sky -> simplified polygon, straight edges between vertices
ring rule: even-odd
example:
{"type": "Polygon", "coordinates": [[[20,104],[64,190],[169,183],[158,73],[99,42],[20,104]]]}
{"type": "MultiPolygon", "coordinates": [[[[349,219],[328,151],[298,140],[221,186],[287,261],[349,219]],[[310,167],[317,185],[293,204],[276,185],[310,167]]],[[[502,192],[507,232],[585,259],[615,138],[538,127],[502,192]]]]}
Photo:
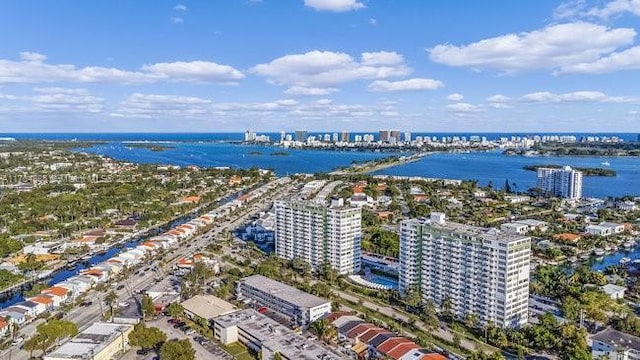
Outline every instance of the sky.
{"type": "Polygon", "coordinates": [[[188,1],[141,0],[47,1],[0,1],[0,132],[238,132],[250,129],[260,132],[303,129],[311,131],[370,131],[389,128],[421,132],[640,132],[640,0],[499,1],[337,0],[210,0],[188,1]]]}

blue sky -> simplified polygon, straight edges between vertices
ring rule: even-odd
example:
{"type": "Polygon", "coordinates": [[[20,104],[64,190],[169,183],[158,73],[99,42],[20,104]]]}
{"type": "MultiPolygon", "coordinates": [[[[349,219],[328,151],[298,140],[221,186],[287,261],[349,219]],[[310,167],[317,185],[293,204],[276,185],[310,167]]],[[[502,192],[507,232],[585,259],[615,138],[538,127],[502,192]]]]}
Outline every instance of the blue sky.
{"type": "Polygon", "coordinates": [[[640,0],[508,1],[295,0],[107,1],[44,1],[23,0],[0,2],[0,127],[5,132],[174,132],[263,131],[290,131],[296,129],[369,131],[389,127],[412,131],[511,131],[640,132],[640,43],[639,39],[640,0]]]}

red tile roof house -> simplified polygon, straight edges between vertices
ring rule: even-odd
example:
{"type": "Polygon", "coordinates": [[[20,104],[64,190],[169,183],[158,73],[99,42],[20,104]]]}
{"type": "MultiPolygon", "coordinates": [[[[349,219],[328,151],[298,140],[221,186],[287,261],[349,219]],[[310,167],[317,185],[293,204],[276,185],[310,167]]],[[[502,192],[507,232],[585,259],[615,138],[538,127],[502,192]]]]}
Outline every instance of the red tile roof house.
{"type": "Polygon", "coordinates": [[[398,360],[411,351],[419,348],[421,347],[413,342],[409,342],[407,343],[403,343],[397,346],[391,350],[387,353],[387,356],[395,360],[398,360]]]}
{"type": "Polygon", "coordinates": [[[58,307],[62,304],[68,300],[71,291],[69,289],[62,287],[55,286],[49,288],[42,291],[42,294],[46,294],[52,296],[53,304],[54,307],[58,307]]]}
{"type": "Polygon", "coordinates": [[[389,339],[383,342],[376,348],[376,352],[379,357],[383,357],[388,356],[389,352],[393,350],[397,347],[402,344],[410,344],[414,342],[406,338],[397,336],[389,339]]]}
{"type": "Polygon", "coordinates": [[[367,332],[372,329],[381,329],[370,323],[364,323],[358,325],[354,327],[346,333],[346,337],[352,341],[353,343],[357,342],[359,337],[363,334],[367,332]]]}
{"type": "Polygon", "coordinates": [[[8,330],[8,325],[7,321],[4,320],[4,318],[0,318],[0,337],[1,337],[7,334],[8,330]]]}
{"type": "Polygon", "coordinates": [[[53,300],[51,297],[43,296],[45,295],[41,295],[39,296],[34,297],[27,299],[27,300],[32,302],[41,304],[45,307],[45,311],[49,311],[53,310],[54,304],[53,300]]]}
{"type": "Polygon", "coordinates": [[[388,330],[381,328],[373,328],[364,333],[359,336],[358,340],[362,342],[369,343],[369,341],[380,334],[385,333],[389,333],[388,330]]]}

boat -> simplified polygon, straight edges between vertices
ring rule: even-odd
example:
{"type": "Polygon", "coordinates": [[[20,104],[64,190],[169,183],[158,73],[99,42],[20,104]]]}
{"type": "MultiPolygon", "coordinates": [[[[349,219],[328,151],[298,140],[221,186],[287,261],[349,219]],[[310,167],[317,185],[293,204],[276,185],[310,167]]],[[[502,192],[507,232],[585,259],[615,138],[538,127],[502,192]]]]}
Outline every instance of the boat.
{"type": "Polygon", "coordinates": [[[39,280],[48,278],[54,271],[55,270],[47,270],[39,273],[37,277],[39,280]]]}
{"type": "Polygon", "coordinates": [[[625,249],[630,249],[636,244],[630,241],[628,241],[623,244],[623,245],[625,249]]]}
{"type": "Polygon", "coordinates": [[[590,254],[588,253],[584,253],[580,255],[579,258],[583,260],[588,260],[590,258],[590,254]]]}
{"type": "Polygon", "coordinates": [[[574,263],[578,261],[578,258],[574,256],[572,258],[571,256],[568,260],[569,262],[574,263]]]}
{"type": "Polygon", "coordinates": [[[638,265],[636,264],[640,264],[640,259],[635,259],[637,260],[633,260],[632,263],[638,265]]]}
{"type": "Polygon", "coordinates": [[[606,166],[610,166],[610,163],[607,161],[603,161],[605,162],[601,162],[601,165],[606,166]]]}
{"type": "Polygon", "coordinates": [[[605,250],[601,249],[596,249],[593,251],[594,255],[599,256],[603,256],[605,254],[605,250]]]}
{"type": "Polygon", "coordinates": [[[631,262],[631,259],[629,257],[625,257],[620,260],[620,264],[625,265],[631,262]]]}

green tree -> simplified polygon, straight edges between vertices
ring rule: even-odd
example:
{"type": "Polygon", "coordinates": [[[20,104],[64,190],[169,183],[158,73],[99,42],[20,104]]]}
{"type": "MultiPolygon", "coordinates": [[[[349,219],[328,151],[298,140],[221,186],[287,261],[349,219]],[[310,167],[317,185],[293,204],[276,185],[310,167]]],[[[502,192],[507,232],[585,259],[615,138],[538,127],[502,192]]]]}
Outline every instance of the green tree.
{"type": "Polygon", "coordinates": [[[166,334],[156,327],[146,327],[146,324],[140,323],[135,325],[133,330],[129,334],[129,343],[133,346],[138,346],[144,349],[156,348],[160,344],[167,340],[166,334]]]}
{"type": "Polygon", "coordinates": [[[280,353],[279,352],[275,352],[272,359],[275,360],[283,360],[283,359],[280,353]]]}
{"type": "Polygon", "coordinates": [[[30,339],[26,340],[24,344],[23,345],[23,349],[29,352],[29,358],[33,358],[33,352],[37,350],[42,350],[44,354],[43,349],[47,340],[45,335],[39,333],[35,333],[30,339]]]}
{"type": "Polygon", "coordinates": [[[184,316],[184,310],[183,306],[179,303],[177,302],[173,302],[167,306],[167,312],[169,316],[176,318],[180,318],[184,316]]]}
{"type": "Polygon", "coordinates": [[[152,299],[151,298],[148,294],[144,294],[141,301],[141,305],[143,316],[146,319],[152,318],[155,313],[155,306],[152,299]]]}
{"type": "Polygon", "coordinates": [[[160,351],[160,358],[164,360],[195,360],[195,352],[189,339],[177,340],[178,339],[173,339],[166,342],[161,346],[160,351]]]}

